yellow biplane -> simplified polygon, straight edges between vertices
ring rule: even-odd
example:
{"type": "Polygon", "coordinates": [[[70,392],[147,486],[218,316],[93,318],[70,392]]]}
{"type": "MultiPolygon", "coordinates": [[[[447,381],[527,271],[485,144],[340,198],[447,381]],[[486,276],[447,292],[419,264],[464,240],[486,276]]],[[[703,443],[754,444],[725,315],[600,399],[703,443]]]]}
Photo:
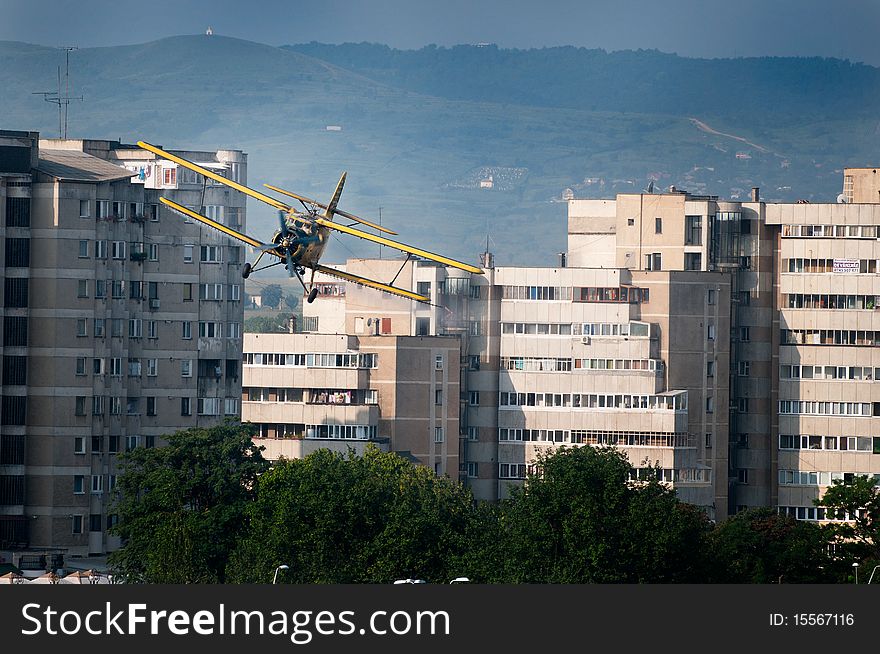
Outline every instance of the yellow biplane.
{"type": "Polygon", "coordinates": [[[241,274],[246,279],[252,272],[281,264],[285,265],[291,277],[296,276],[303,286],[308,302],[312,302],[318,293],[314,285],[315,271],[368,287],[421,302],[430,302],[430,298],[393,285],[394,279],[389,283],[373,280],[339,270],[319,263],[332,231],[340,232],[396,249],[407,254],[406,262],[413,256],[431,260],[470,272],[482,273],[480,268],[440,255],[333,221],[335,215],[394,236],[392,231],[337,208],[347,173],[342,174],[329,203],[325,205],[300,195],[269,185],[264,185],[271,190],[297,200],[305,210],[299,210],[279,200],[226,178],[219,174],[140,140],[139,147],[215,181],[246,194],[271,206],[278,210],[280,228],[273,235],[269,243],[264,243],[164,197],[159,200],[176,211],[257,249],[259,254],[253,264],[245,263],[241,274]],[[260,268],[256,268],[265,253],[281,259],[260,268]],[[307,269],[312,270],[308,286],[304,279],[307,269]]]}

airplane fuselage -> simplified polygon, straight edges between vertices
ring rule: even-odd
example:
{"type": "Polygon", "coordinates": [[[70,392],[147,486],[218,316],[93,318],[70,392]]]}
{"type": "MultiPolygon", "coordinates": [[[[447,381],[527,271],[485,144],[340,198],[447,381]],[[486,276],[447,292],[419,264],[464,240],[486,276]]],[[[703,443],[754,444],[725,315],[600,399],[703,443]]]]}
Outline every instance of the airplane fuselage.
{"type": "Polygon", "coordinates": [[[311,232],[310,232],[298,224],[288,226],[287,244],[278,229],[273,235],[272,242],[281,246],[275,251],[283,261],[286,257],[285,250],[289,246],[294,265],[306,268],[312,268],[318,264],[328,241],[329,232],[327,228],[314,225],[311,232]]]}

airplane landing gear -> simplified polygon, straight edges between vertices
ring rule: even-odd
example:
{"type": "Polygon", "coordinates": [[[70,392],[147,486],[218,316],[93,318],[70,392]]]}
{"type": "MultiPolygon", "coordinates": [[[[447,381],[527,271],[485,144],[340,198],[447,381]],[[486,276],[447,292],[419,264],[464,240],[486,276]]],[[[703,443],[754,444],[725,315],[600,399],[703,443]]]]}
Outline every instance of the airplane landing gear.
{"type": "Polygon", "coordinates": [[[315,299],[318,293],[318,289],[316,288],[312,288],[308,295],[307,300],[308,303],[312,303],[315,299]]]}
{"type": "Polygon", "coordinates": [[[252,266],[249,262],[245,262],[242,268],[241,274],[244,279],[248,278],[252,270],[252,266]]]}

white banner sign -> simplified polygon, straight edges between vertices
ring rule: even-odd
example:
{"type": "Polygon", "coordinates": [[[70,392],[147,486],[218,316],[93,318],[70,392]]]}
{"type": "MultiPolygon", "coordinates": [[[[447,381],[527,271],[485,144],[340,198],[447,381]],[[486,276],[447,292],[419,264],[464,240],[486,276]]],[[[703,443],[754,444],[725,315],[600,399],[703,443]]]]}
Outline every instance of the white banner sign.
{"type": "Polygon", "coordinates": [[[859,273],[860,268],[858,259],[833,259],[833,273],[859,273]]]}

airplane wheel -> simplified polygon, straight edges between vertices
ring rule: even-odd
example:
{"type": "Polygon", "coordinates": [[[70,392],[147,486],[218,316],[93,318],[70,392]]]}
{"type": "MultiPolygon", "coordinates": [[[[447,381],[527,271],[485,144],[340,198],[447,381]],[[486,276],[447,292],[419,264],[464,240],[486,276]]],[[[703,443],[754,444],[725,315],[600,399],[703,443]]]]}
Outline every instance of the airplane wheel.
{"type": "Polygon", "coordinates": [[[244,279],[248,278],[250,274],[252,269],[252,265],[248,262],[247,262],[243,264],[242,272],[242,276],[244,279]]]}
{"type": "Polygon", "coordinates": [[[309,293],[307,299],[307,303],[312,303],[315,299],[318,293],[318,289],[317,288],[313,288],[309,293]]]}

